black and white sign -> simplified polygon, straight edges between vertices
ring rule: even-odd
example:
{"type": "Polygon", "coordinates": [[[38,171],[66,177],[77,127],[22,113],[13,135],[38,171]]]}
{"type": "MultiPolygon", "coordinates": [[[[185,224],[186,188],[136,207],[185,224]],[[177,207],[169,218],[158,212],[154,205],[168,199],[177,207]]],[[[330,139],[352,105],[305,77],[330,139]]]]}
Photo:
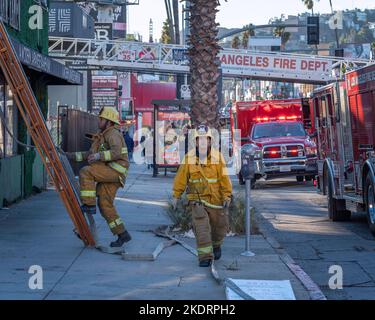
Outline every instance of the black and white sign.
{"type": "Polygon", "coordinates": [[[105,41],[112,40],[112,24],[110,23],[95,23],[95,36],[96,40],[103,40],[105,41]]]}

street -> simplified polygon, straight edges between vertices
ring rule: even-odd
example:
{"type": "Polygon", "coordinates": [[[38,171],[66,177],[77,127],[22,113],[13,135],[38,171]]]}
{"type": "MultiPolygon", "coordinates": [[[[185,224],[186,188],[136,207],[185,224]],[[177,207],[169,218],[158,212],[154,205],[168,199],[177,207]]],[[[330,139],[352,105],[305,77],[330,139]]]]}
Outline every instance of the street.
{"type": "Polygon", "coordinates": [[[328,299],[372,299],[375,295],[375,238],[370,234],[365,216],[361,214],[353,214],[350,222],[333,222],[328,220],[326,197],[316,193],[312,183],[297,183],[293,177],[275,180],[258,182],[257,188],[252,192],[252,200],[258,214],[263,218],[262,223],[267,230],[267,234],[273,236],[287,252],[302,268],[320,288],[328,299]],[[329,279],[332,275],[328,271],[331,265],[341,266],[343,270],[343,290],[330,290],[329,285],[329,279]]]}

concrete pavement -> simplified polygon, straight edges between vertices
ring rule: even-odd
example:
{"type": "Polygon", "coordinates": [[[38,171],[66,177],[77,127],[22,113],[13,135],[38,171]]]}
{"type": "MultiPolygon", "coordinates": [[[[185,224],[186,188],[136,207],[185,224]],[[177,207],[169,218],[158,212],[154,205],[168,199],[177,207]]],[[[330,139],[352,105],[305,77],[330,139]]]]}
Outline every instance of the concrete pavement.
{"type": "MultiPolygon", "coordinates": [[[[154,262],[138,261],[125,261],[118,255],[105,254],[95,249],[82,247],[82,243],[72,234],[72,224],[58,195],[53,191],[47,191],[13,206],[7,210],[0,210],[0,299],[138,299],[153,300],[157,299],[174,300],[225,300],[225,289],[214,281],[208,269],[198,267],[197,258],[180,246],[176,245],[165,249],[154,262]],[[31,265],[40,265],[43,270],[43,290],[31,290],[28,285],[31,276],[28,272],[31,265]]],[[[157,178],[152,178],[151,173],[143,166],[133,165],[125,187],[117,194],[116,205],[133,239],[124,249],[130,253],[151,253],[163,239],[157,237],[150,231],[161,225],[170,224],[169,219],[164,212],[173,180],[173,174],[161,175],[157,178]]],[[[252,250],[257,255],[252,258],[241,257],[245,242],[244,237],[228,237],[223,247],[223,258],[216,265],[221,276],[241,279],[290,280],[297,299],[310,299],[305,288],[285,264],[275,250],[261,235],[254,235],[252,239],[252,250]]],[[[98,213],[95,218],[97,222],[101,243],[107,244],[113,239],[103,218],[98,213]]],[[[195,248],[195,239],[184,239],[188,243],[195,248]]]]}

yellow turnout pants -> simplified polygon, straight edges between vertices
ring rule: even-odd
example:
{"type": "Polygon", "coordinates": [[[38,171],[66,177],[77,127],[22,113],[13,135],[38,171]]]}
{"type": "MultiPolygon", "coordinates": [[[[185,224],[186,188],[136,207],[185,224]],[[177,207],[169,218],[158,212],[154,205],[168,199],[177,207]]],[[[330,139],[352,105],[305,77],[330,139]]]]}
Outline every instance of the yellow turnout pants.
{"type": "Polygon", "coordinates": [[[216,209],[208,208],[198,203],[190,202],[192,213],[193,230],[196,238],[198,257],[200,261],[208,259],[213,259],[213,248],[221,246],[227,233],[229,224],[228,217],[224,209],[216,209]]]}
{"type": "Polygon", "coordinates": [[[83,204],[90,206],[96,206],[96,196],[98,199],[98,206],[102,215],[107,222],[109,227],[113,234],[117,235],[123,233],[125,230],[124,224],[122,220],[119,216],[114,206],[114,201],[117,191],[122,185],[120,182],[120,175],[114,170],[106,165],[102,162],[96,162],[84,167],[80,171],[79,176],[81,192],[81,200],[83,204]]]}

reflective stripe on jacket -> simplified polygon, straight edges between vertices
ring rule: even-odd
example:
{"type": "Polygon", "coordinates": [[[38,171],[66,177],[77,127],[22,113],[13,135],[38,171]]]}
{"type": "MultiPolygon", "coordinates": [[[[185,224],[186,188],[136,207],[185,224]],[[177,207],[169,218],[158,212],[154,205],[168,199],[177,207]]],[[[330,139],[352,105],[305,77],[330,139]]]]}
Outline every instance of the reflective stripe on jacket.
{"type": "Polygon", "coordinates": [[[195,153],[189,152],[185,157],[175,177],[173,189],[173,196],[178,199],[186,190],[188,199],[192,201],[198,201],[205,202],[214,206],[222,206],[224,201],[230,198],[232,193],[232,185],[227,172],[224,157],[219,153],[217,151],[219,161],[212,161],[211,156],[208,157],[206,164],[199,164],[199,160],[196,156],[195,153]]]}

